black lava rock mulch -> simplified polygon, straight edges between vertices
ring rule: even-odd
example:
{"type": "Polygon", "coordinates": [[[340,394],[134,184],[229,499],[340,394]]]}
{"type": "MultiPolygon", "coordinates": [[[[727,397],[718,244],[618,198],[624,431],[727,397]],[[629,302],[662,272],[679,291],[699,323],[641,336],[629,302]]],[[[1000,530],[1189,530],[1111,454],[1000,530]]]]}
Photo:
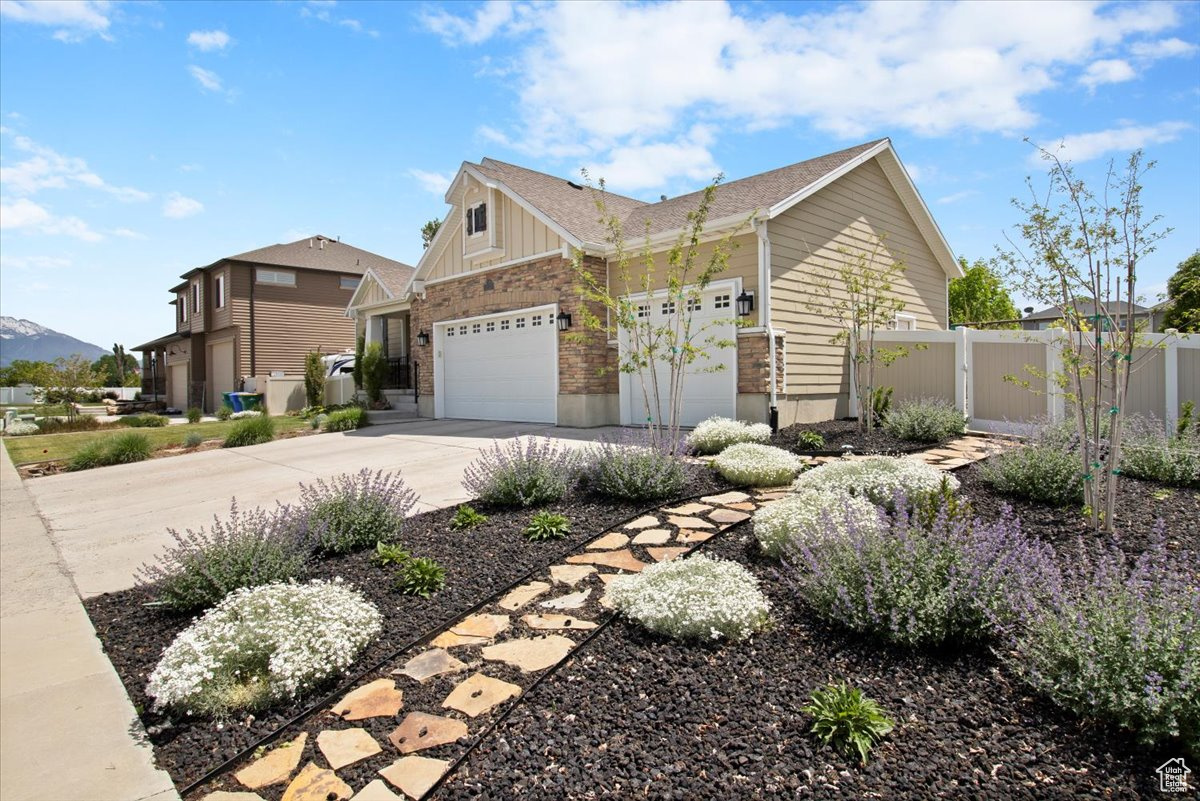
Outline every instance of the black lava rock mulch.
{"type": "MultiPolygon", "coordinates": [[[[1122,732],[1063,713],[1016,682],[985,648],[952,648],[937,653],[896,648],[823,624],[796,603],[776,576],[777,565],[759,555],[748,523],[709,543],[705,551],[745,564],[758,576],[774,607],[775,627],[746,643],[708,647],[671,642],[620,619],[529,695],[433,797],[438,799],[581,798],[723,799],[738,798],[927,798],[1046,799],[1157,797],[1156,767],[1179,753],[1141,746],[1122,732]],[[813,690],[831,681],[847,680],[880,703],[897,724],[864,768],[823,746],[807,732],[812,722],[801,710],[813,690]]],[[[1171,502],[1147,504],[1162,487],[1130,481],[1122,507],[1129,532],[1122,540],[1135,550],[1159,513],[1168,515],[1168,537],[1195,543],[1200,492],[1174,490],[1171,502]]],[[[1028,531],[1060,545],[1064,528],[1076,529],[1069,513],[1024,505],[1019,508],[1028,531]]],[[[999,509],[1002,502],[967,471],[964,490],[982,513],[999,509]]]]}
{"type": "MultiPolygon", "coordinates": [[[[393,571],[372,565],[370,552],[320,559],[307,578],[329,579],[338,576],[357,588],[383,612],[383,631],[346,673],[353,677],[414,640],[446,624],[531,571],[548,566],[612,526],[657,504],[616,502],[575,493],[546,509],[566,515],[572,522],[572,533],[563,540],[530,544],[521,534],[535,510],[493,509],[476,505],[490,520],[464,533],[449,529],[454,508],[416,515],[406,522],[401,542],[413,555],[433,558],[446,569],[446,586],[428,599],[399,594],[393,583],[393,571]]],[[[91,598],[84,603],[103,646],[134,703],[153,743],[158,766],[168,771],[181,788],[281,726],[335,688],[346,678],[337,679],[288,705],[253,716],[217,723],[209,720],[180,718],[155,711],[144,687],[164,648],[194,619],[143,605],[154,598],[151,589],[141,587],[91,598]]],[[[708,470],[697,466],[681,497],[724,491],[729,486],[708,470]]]]}
{"type": "Polygon", "coordinates": [[[896,454],[911,453],[937,447],[938,443],[916,443],[900,439],[880,429],[869,432],[859,432],[855,420],[833,420],[812,424],[796,424],[781,429],[773,435],[771,444],[798,454],[813,455],[841,455],[844,445],[850,444],[855,454],[896,454]],[[799,442],[799,435],[806,431],[816,432],[825,439],[825,447],[815,450],[799,442]]]}

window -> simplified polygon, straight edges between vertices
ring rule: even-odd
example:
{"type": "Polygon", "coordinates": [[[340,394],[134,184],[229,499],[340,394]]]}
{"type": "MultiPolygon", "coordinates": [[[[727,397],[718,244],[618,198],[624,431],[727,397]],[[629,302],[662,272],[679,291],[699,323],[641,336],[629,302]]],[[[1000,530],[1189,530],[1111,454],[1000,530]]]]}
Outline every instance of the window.
{"type": "Polygon", "coordinates": [[[495,323],[491,321],[486,323],[486,333],[493,333],[495,330],[495,323]]]}
{"type": "Polygon", "coordinates": [[[354,291],[358,287],[361,280],[359,277],[353,276],[341,276],[339,279],[339,285],[341,289],[354,291]]]}
{"type": "Polygon", "coordinates": [[[446,331],[446,336],[451,337],[455,336],[455,330],[453,326],[449,326],[446,331]]]}
{"type": "Polygon", "coordinates": [[[191,296],[192,314],[199,314],[201,311],[200,302],[201,304],[200,285],[199,281],[194,281],[190,287],[191,296]]]}
{"type": "Polygon", "coordinates": [[[467,327],[466,325],[462,325],[460,326],[459,327],[459,334],[463,336],[467,335],[467,327]]]}
{"type": "Polygon", "coordinates": [[[676,309],[676,305],[675,301],[668,301],[663,303],[661,307],[663,315],[670,315],[675,313],[676,309]]]}
{"type": "Polygon", "coordinates": [[[180,322],[185,323],[188,321],[188,308],[186,295],[184,293],[180,293],[177,298],[177,307],[178,309],[180,322]]]}
{"type": "Polygon", "coordinates": [[[481,234],[487,230],[487,204],[484,202],[477,205],[466,210],[466,232],[468,235],[481,234]]]}
{"type": "Polygon", "coordinates": [[[505,331],[509,330],[510,326],[510,321],[507,319],[505,319],[500,321],[500,330],[505,331]]]}
{"type": "Polygon", "coordinates": [[[518,317],[515,321],[515,328],[525,328],[525,317],[518,317]]]}
{"type": "Polygon", "coordinates": [[[481,325],[477,323],[472,325],[472,334],[479,334],[481,330],[481,325]]]}
{"type": "Polygon", "coordinates": [[[541,315],[536,315],[531,318],[531,322],[533,326],[537,327],[542,325],[542,319],[541,315]]]}
{"type": "Polygon", "coordinates": [[[701,307],[700,301],[695,298],[688,298],[686,308],[688,313],[700,311],[701,307]]]}
{"type": "Polygon", "coordinates": [[[216,275],[214,279],[214,307],[218,309],[224,308],[225,304],[225,284],[226,280],[224,271],[216,275]]]}
{"type": "Polygon", "coordinates": [[[895,314],[894,330],[907,331],[913,331],[917,330],[917,319],[914,315],[897,313],[895,314]]]}
{"type": "Polygon", "coordinates": [[[730,308],[731,297],[728,293],[715,296],[714,301],[714,309],[730,308]]]}
{"type": "Polygon", "coordinates": [[[649,305],[644,304],[637,307],[637,312],[636,316],[639,318],[648,318],[650,315],[650,309],[649,305]]]}
{"type": "Polygon", "coordinates": [[[260,284],[271,284],[283,286],[296,286],[296,275],[292,272],[258,268],[256,271],[256,282],[260,284]]]}

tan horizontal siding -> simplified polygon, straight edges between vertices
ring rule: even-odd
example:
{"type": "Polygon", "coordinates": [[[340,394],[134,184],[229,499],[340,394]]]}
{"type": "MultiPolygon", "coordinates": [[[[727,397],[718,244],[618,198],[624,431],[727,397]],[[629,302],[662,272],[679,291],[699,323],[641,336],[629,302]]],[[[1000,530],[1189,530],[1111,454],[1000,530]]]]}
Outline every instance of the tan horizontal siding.
{"type": "Polygon", "coordinates": [[[831,344],[830,340],[842,330],[836,321],[807,309],[805,302],[814,300],[814,278],[827,275],[826,266],[835,268],[848,260],[842,251],[871,253],[882,240],[885,246],[879,258],[906,264],[905,274],[896,282],[894,293],[906,304],[901,313],[915,315],[919,331],[947,328],[946,275],[876,160],[867,162],[768,223],[771,244],[772,294],[772,326],[787,330],[787,370],[789,394],[823,394],[849,391],[844,346],[831,344]]]}
{"type": "MultiPolygon", "coordinates": [[[[731,241],[733,248],[729,256],[727,268],[713,277],[713,282],[740,278],[744,289],[757,293],[758,285],[758,264],[757,235],[750,233],[736,236],[731,241]]],[[[630,283],[628,289],[624,286],[615,262],[609,261],[609,291],[615,294],[636,294],[644,291],[642,287],[643,262],[635,240],[626,244],[633,251],[629,265],[630,283]]],[[[664,289],[670,269],[667,259],[668,249],[653,253],[655,261],[653,289],[658,292],[664,289]]],[[[695,261],[690,274],[693,278],[703,271],[719,242],[707,242],[697,246],[695,261]]]]}

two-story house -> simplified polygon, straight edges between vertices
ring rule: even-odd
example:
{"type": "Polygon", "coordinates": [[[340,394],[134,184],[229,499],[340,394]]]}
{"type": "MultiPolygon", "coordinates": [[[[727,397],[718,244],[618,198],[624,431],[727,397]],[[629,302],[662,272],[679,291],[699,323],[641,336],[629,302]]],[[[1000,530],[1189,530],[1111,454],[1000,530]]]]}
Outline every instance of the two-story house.
{"type": "Polygon", "coordinates": [[[355,323],[343,313],[367,269],[409,276],[413,269],[401,263],[324,236],[315,236],[290,243],[273,245],[221,259],[183,274],[181,282],[171,287],[175,319],[175,332],[134,348],[144,354],[144,367],[166,378],[166,403],[180,409],[196,405],[212,412],[221,404],[222,393],[239,389],[244,377],[269,375],[273,372],[303,373],[305,353],[316,350],[326,354],[355,347],[355,323]]]}

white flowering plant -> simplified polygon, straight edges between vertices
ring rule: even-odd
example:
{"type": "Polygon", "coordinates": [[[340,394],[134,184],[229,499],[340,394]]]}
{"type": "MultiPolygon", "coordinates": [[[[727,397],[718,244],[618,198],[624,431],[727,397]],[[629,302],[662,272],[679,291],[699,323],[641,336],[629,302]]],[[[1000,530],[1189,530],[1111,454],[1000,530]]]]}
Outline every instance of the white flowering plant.
{"type": "Polygon", "coordinates": [[[187,714],[220,717],[242,710],[257,710],[294,697],[347,668],[367,644],[381,632],[382,617],[376,608],[354,589],[337,580],[279,584],[236,590],[179,634],[165,650],[148,681],[147,694],[155,699],[155,708],[167,708],[187,714]]]}
{"type": "Polygon", "coordinates": [[[761,507],[753,516],[753,530],[762,551],[767,556],[777,558],[798,547],[815,547],[832,535],[846,534],[847,521],[853,521],[858,530],[882,531],[884,523],[880,518],[880,509],[864,497],[837,490],[806,490],[761,507]]]}
{"type": "Polygon", "coordinates": [[[30,422],[18,420],[15,420],[6,426],[4,433],[11,436],[19,436],[39,433],[42,430],[35,424],[30,422]]]}
{"type": "Polygon", "coordinates": [[[230,415],[230,419],[239,419],[256,418],[262,416],[262,412],[257,410],[244,410],[235,412],[230,415]]]}
{"type": "Polygon", "coordinates": [[[742,640],[763,629],[769,622],[770,605],[753,575],[743,566],[734,562],[697,555],[690,558],[657,563],[638,574],[617,577],[609,586],[609,596],[617,610],[654,632],[677,639],[694,640],[742,640]]]}
{"type": "Polygon", "coordinates": [[[785,485],[792,481],[805,465],[804,460],[790,452],[772,446],[753,443],[741,443],[726,448],[713,461],[713,466],[727,481],[740,486],[776,486],[785,485]]]}
{"type": "Polygon", "coordinates": [[[960,485],[958,479],[915,458],[877,456],[861,459],[843,459],[822,465],[801,475],[792,486],[795,492],[811,490],[835,491],[839,490],[864,497],[875,504],[893,510],[895,496],[901,492],[911,504],[930,498],[943,490],[943,482],[950,491],[957,491],[960,485]]]}
{"type": "Polygon", "coordinates": [[[753,424],[718,416],[713,416],[699,423],[686,439],[686,444],[700,454],[718,454],[730,446],[739,443],[752,443],[765,444],[770,441],[772,432],[768,424],[753,424]]]}

